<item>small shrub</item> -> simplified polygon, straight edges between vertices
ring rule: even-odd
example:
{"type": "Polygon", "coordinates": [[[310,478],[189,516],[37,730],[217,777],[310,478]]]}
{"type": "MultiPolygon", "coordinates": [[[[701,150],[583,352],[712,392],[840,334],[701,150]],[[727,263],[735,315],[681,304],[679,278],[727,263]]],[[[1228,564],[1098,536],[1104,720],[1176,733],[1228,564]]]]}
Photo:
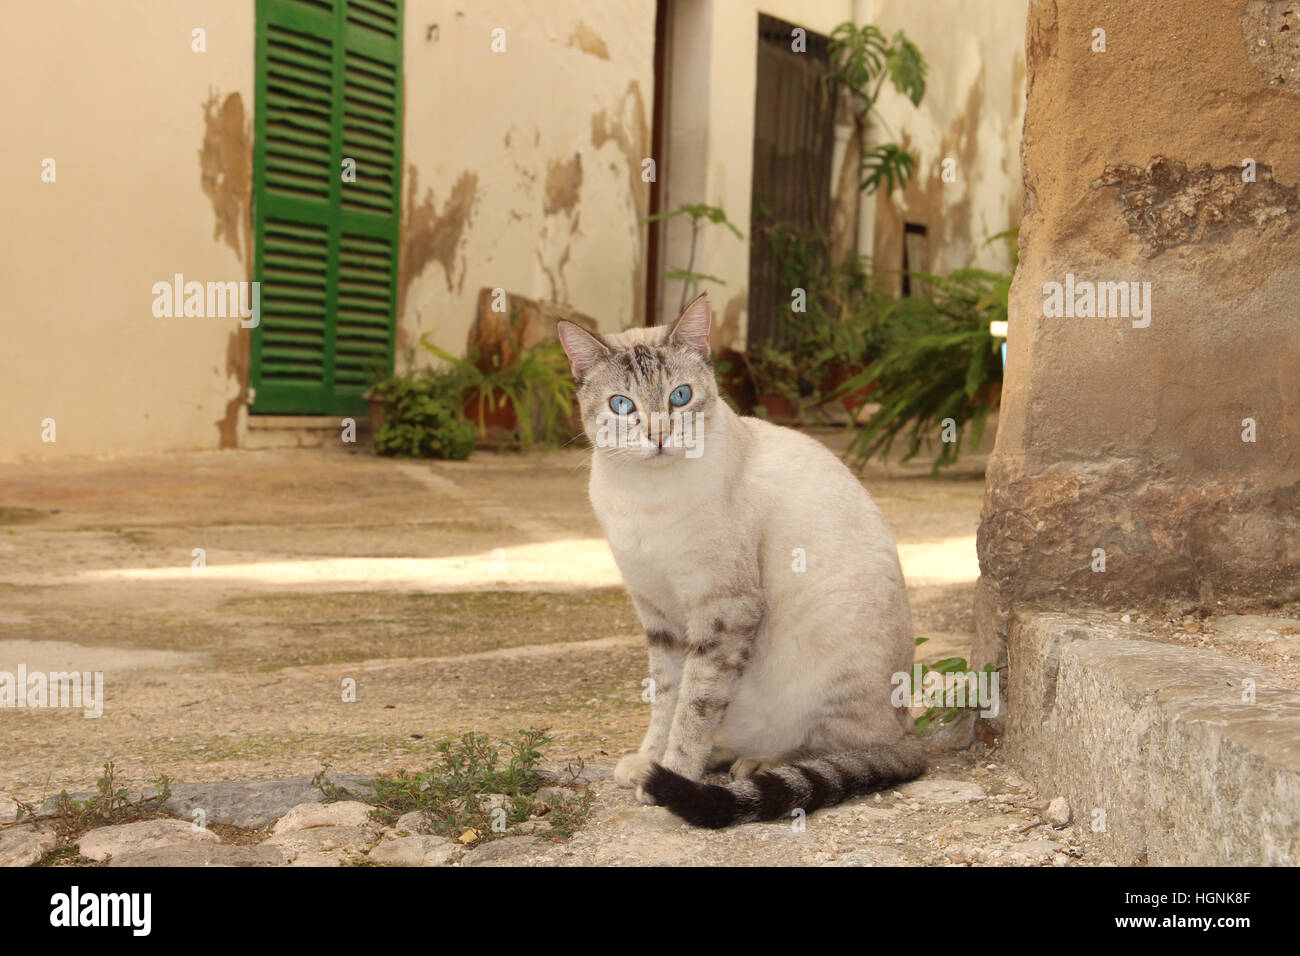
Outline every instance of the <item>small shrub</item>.
{"type": "Polygon", "coordinates": [[[437,759],[429,771],[403,772],[374,780],[374,798],[355,796],[331,784],[323,772],[316,776],[316,784],[329,799],[361,799],[375,804],[374,818],[389,826],[406,813],[421,811],[430,832],[457,839],[472,829],[477,835],[476,844],[503,835],[503,829],[537,818],[548,827],[541,836],[568,837],[582,823],[594,798],[589,789],[575,790],[563,800],[540,801],[535,795],[541,787],[556,783],[540,767],[542,747],[553,740],[542,730],[530,728],[516,732],[514,739],[497,745],[485,734],[468,733],[457,739],[440,742],[433,748],[437,759]],[[497,795],[499,807],[491,806],[484,798],[497,795]]]}
{"type": "Polygon", "coordinates": [[[46,801],[35,804],[19,801],[16,822],[40,821],[50,824],[62,839],[75,838],[89,829],[150,819],[163,815],[161,809],[171,796],[169,779],[164,775],[157,776],[154,795],[133,799],[128,789],[118,784],[114,762],[110,761],[104,764],[103,775],[97,779],[95,796],[82,800],[72,798],[65,789],[54,799],[52,809],[46,811],[43,806],[46,801]]]}
{"type": "Polygon", "coordinates": [[[473,450],[475,438],[474,429],[463,413],[459,377],[434,370],[424,370],[402,376],[393,376],[370,387],[371,394],[382,399],[384,411],[383,423],[372,439],[372,452],[384,456],[465,460],[473,450]]]}

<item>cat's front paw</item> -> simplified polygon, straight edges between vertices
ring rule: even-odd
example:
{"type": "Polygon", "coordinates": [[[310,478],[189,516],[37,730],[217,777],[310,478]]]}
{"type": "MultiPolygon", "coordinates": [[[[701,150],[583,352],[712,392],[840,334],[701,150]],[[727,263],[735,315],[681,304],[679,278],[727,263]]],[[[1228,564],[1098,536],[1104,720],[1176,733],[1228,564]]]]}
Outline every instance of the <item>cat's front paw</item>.
{"type": "Polygon", "coordinates": [[[638,752],[623,757],[616,766],[614,773],[614,779],[617,785],[622,788],[631,788],[636,787],[638,791],[638,799],[640,799],[640,787],[649,771],[655,762],[654,758],[649,754],[638,752]]]}

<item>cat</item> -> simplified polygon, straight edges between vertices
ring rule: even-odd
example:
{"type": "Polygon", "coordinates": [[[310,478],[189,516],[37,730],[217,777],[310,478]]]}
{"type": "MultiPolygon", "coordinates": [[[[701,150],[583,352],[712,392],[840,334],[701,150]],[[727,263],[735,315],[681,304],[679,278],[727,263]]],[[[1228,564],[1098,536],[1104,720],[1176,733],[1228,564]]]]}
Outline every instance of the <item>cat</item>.
{"type": "Polygon", "coordinates": [[[824,445],[797,431],[735,414],[719,394],[710,355],[711,309],[702,294],[672,324],[601,336],[561,320],[556,331],[571,364],[584,430],[594,448],[588,493],[647,637],[652,695],[650,724],[641,747],[618,762],[614,779],[644,803],[659,804],[691,824],[713,828],[804,813],[917,777],[925,771],[925,757],[906,710],[891,705],[891,676],[910,671],[915,643],[897,546],[883,516],[857,478],[824,445]],[[702,783],[707,771],[729,767],[730,784],[702,783]]]}

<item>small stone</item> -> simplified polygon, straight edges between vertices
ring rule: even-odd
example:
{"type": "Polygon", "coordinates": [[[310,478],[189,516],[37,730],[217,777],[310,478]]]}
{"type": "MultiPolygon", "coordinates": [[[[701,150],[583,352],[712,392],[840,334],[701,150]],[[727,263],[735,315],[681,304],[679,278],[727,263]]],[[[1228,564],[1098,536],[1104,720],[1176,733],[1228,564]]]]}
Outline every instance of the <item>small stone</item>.
{"type": "Polygon", "coordinates": [[[373,846],[378,837],[372,826],[318,826],[303,830],[288,831],[272,836],[261,845],[281,848],[290,855],[290,866],[338,866],[358,860],[373,846]]]}
{"type": "Polygon", "coordinates": [[[916,780],[902,786],[897,792],[910,800],[941,804],[956,804],[979,801],[985,799],[986,795],[982,787],[974,782],[937,778],[916,780]]]}
{"type": "MultiPolygon", "coordinates": [[[[190,820],[195,809],[201,809],[208,824],[227,824],[248,829],[258,829],[279,819],[299,804],[323,802],[325,795],[309,775],[289,778],[186,784],[172,784],[170,797],[163,809],[176,817],[190,820]]],[[[364,797],[374,794],[371,778],[357,775],[339,774],[329,776],[331,783],[364,797]]]]}
{"type": "Polygon", "coordinates": [[[535,794],[535,798],[548,806],[564,805],[575,795],[573,791],[566,788],[554,786],[547,786],[539,789],[535,794]]]}
{"type": "Polygon", "coordinates": [[[356,801],[342,801],[328,804],[314,803],[305,803],[294,807],[279,820],[271,830],[275,834],[294,832],[320,827],[358,827],[372,825],[370,814],[373,809],[370,805],[356,801]]]}
{"type": "Polygon", "coordinates": [[[109,863],[109,867],[234,867],[279,866],[287,864],[293,856],[281,848],[267,845],[235,845],[204,843],[174,845],[125,854],[120,857],[114,857],[109,863]]]}
{"type": "Polygon", "coordinates": [[[457,861],[467,852],[465,848],[452,841],[443,838],[444,842],[432,847],[424,856],[422,865],[428,867],[448,865],[457,861]]]}
{"type": "Polygon", "coordinates": [[[527,865],[539,850],[549,847],[545,842],[537,839],[518,839],[506,838],[493,841],[467,855],[462,866],[504,866],[527,865]]]}
{"type": "Polygon", "coordinates": [[[33,824],[0,829],[0,867],[24,867],[33,865],[57,845],[57,838],[53,830],[45,826],[33,824]]]}
{"type": "Polygon", "coordinates": [[[433,836],[411,836],[387,839],[371,849],[368,855],[370,860],[383,865],[400,866],[435,866],[440,865],[462,850],[455,842],[443,837],[433,836]]]}
{"type": "Polygon", "coordinates": [[[1009,850],[1008,857],[1015,862],[1031,865],[1045,865],[1051,862],[1060,847],[1058,843],[1048,840],[1031,840],[1022,843],[1013,845],[1009,850]]]}
{"type": "Polygon", "coordinates": [[[164,818],[96,828],[83,835],[77,844],[81,855],[91,860],[102,861],[124,855],[179,844],[206,842],[221,843],[220,838],[208,830],[194,827],[192,823],[180,820],[164,818]]]}
{"type": "Polygon", "coordinates": [[[1071,811],[1067,800],[1063,796],[1058,796],[1050,801],[1043,812],[1043,818],[1049,825],[1056,829],[1061,829],[1068,825],[1071,819],[1071,811]]]}
{"type": "Polygon", "coordinates": [[[478,831],[471,828],[463,832],[459,838],[459,840],[462,844],[469,845],[478,842],[480,838],[478,831]]]}
{"type": "Polygon", "coordinates": [[[423,811],[412,811],[400,816],[397,820],[394,827],[396,832],[412,835],[417,835],[425,833],[428,827],[427,816],[423,811]]]}

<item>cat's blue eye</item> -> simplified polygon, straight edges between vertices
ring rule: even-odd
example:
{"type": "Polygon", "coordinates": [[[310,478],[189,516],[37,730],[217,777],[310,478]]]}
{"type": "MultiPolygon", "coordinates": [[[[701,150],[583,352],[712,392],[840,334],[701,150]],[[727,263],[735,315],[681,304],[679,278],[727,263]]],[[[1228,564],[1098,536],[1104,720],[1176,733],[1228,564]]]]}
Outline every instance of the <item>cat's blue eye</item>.
{"type": "Polygon", "coordinates": [[[681,385],[674,389],[669,398],[670,404],[675,407],[679,407],[683,406],[689,402],[693,394],[689,385],[681,385]]]}
{"type": "Polygon", "coordinates": [[[619,415],[626,415],[631,413],[635,408],[634,404],[628,397],[621,395],[614,395],[609,400],[609,406],[613,412],[619,415]]]}

